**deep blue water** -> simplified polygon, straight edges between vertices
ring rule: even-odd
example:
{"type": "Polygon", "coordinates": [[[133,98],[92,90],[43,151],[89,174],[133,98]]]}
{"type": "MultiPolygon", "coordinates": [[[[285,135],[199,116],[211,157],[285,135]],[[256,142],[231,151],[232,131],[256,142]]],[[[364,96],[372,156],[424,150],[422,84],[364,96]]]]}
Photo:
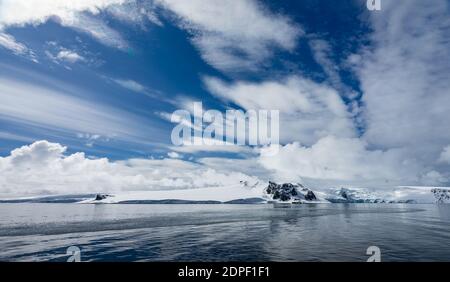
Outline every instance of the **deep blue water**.
{"type": "Polygon", "coordinates": [[[382,261],[450,261],[450,205],[338,204],[298,205],[286,208],[274,207],[270,205],[91,205],[69,204],[0,204],[0,261],[67,261],[66,249],[72,245],[81,248],[81,261],[363,261],[367,260],[366,250],[370,246],[380,247],[382,261]]]}

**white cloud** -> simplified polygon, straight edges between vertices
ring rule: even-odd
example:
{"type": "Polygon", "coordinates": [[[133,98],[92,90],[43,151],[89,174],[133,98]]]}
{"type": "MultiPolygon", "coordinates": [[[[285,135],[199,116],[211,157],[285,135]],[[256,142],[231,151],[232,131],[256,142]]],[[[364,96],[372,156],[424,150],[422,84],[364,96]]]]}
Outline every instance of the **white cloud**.
{"type": "Polygon", "coordinates": [[[10,140],[15,141],[28,142],[28,143],[33,141],[33,138],[31,138],[27,136],[17,134],[10,132],[4,131],[0,131],[0,139],[3,140],[10,140]]]}
{"type": "Polygon", "coordinates": [[[158,136],[158,129],[154,127],[152,123],[130,112],[97,102],[85,100],[75,94],[81,89],[65,85],[64,91],[58,90],[61,86],[59,81],[46,80],[46,85],[31,83],[25,80],[21,80],[0,76],[0,120],[12,122],[36,129],[43,130],[58,131],[62,133],[70,133],[85,132],[107,136],[116,135],[116,139],[124,141],[143,142],[150,144],[154,139],[149,135],[158,136]]]}
{"type": "Polygon", "coordinates": [[[170,152],[167,154],[169,158],[176,159],[178,159],[182,157],[181,155],[176,152],[170,152]]]}
{"type": "Polygon", "coordinates": [[[102,21],[94,17],[101,11],[112,5],[118,5],[130,2],[127,0],[76,0],[72,1],[58,0],[4,0],[0,2],[0,30],[13,26],[38,25],[42,24],[51,19],[58,21],[61,25],[75,28],[89,34],[101,42],[107,45],[123,49],[128,45],[118,32],[109,27],[102,21]]]}
{"type": "Polygon", "coordinates": [[[12,51],[13,53],[18,54],[24,54],[28,52],[28,48],[23,44],[16,41],[14,37],[8,34],[4,33],[0,33],[0,46],[1,46],[12,51]]]}
{"type": "MultiPolygon", "coordinates": [[[[300,180],[330,185],[361,185],[375,187],[400,185],[408,183],[436,185],[449,182],[448,166],[442,164],[447,158],[447,147],[450,142],[450,125],[447,121],[450,110],[450,83],[448,79],[450,50],[450,23],[447,18],[448,2],[438,0],[431,5],[418,1],[384,1],[382,12],[369,13],[375,32],[370,36],[374,44],[369,48],[364,48],[361,53],[350,56],[350,62],[360,80],[363,93],[365,134],[359,138],[346,138],[328,130],[326,134],[308,146],[295,142],[282,147],[277,155],[268,157],[261,153],[260,162],[264,167],[273,171],[277,177],[286,180],[300,180]],[[436,160],[441,160],[438,166],[436,160]]],[[[318,42],[312,46],[317,60],[334,83],[339,83],[335,68],[326,57],[328,45],[323,42],[318,42]]],[[[230,99],[243,102],[253,103],[237,96],[229,95],[230,99]]],[[[245,89],[249,93],[258,93],[253,89],[245,89]]],[[[290,107],[297,104],[287,99],[290,107]]],[[[273,101],[269,104],[277,105],[277,101],[273,101]]],[[[246,96],[243,90],[240,96],[246,96]]],[[[264,101],[264,95],[259,97],[264,101]]]]}
{"type": "Polygon", "coordinates": [[[313,39],[308,42],[313,52],[313,56],[317,63],[321,65],[324,71],[329,77],[334,85],[338,85],[342,83],[338,72],[338,68],[336,64],[330,59],[330,55],[332,55],[332,49],[329,43],[322,39],[313,39]]]}
{"type": "Polygon", "coordinates": [[[292,23],[290,19],[282,15],[270,12],[258,2],[251,0],[234,1],[204,0],[181,1],[171,0],[155,0],[160,4],[177,15],[181,27],[189,31],[192,36],[192,42],[200,51],[202,57],[206,62],[222,71],[237,71],[241,69],[254,69],[265,60],[271,56],[272,52],[271,48],[276,47],[289,51],[294,49],[297,39],[302,32],[300,28],[292,23]]]}
{"type": "Polygon", "coordinates": [[[435,184],[447,180],[442,175],[436,176],[437,172],[429,170],[412,157],[408,158],[404,149],[391,149],[386,151],[378,150],[370,150],[367,143],[357,138],[338,138],[330,136],[321,139],[311,147],[304,147],[297,143],[289,144],[281,148],[277,155],[266,156],[263,150],[259,161],[265,168],[275,171],[278,177],[284,180],[297,181],[304,179],[325,180],[334,181],[334,183],[347,184],[375,185],[400,185],[404,183],[422,183],[435,184]]]}
{"type": "Polygon", "coordinates": [[[201,158],[197,160],[197,162],[207,167],[215,170],[224,171],[234,171],[238,167],[239,171],[247,175],[250,175],[255,177],[262,181],[267,181],[272,180],[276,177],[271,170],[265,168],[259,161],[257,157],[252,157],[247,156],[247,158],[237,158],[209,157],[201,158]]]}
{"type": "MultiPolygon", "coordinates": [[[[420,1],[388,1],[383,1],[383,10],[376,13],[368,13],[375,32],[370,35],[372,45],[362,49],[361,53],[350,56],[348,61],[360,80],[363,93],[363,113],[365,129],[364,135],[359,138],[348,138],[349,136],[337,136],[332,130],[326,130],[325,134],[307,146],[295,142],[282,147],[277,155],[268,157],[262,154],[259,161],[265,168],[270,169],[280,178],[286,180],[298,180],[325,185],[361,185],[374,187],[400,185],[408,183],[435,185],[449,182],[448,166],[445,165],[447,158],[447,147],[450,142],[450,125],[447,121],[450,110],[450,81],[448,77],[450,70],[450,23],[448,19],[448,1],[435,1],[432,6],[420,1]]],[[[340,83],[336,67],[327,57],[330,47],[325,41],[311,42],[315,58],[323,67],[330,79],[332,85],[339,89],[340,83]]],[[[258,103],[253,99],[245,100],[249,93],[258,93],[257,89],[247,88],[238,95],[227,92],[223,96],[236,101],[247,107],[266,101],[273,105],[288,109],[296,106],[295,101],[278,96],[277,100],[270,100],[259,94],[258,103]]],[[[327,128],[320,124],[315,124],[314,129],[327,128]]]]}
{"type": "Polygon", "coordinates": [[[121,86],[132,91],[140,93],[146,93],[147,89],[146,87],[139,83],[133,80],[117,79],[114,80],[114,81],[121,86]]]}
{"type": "MultiPolygon", "coordinates": [[[[338,68],[330,58],[332,46],[324,40],[316,39],[310,42],[316,60],[323,68],[328,77],[329,86],[296,76],[261,82],[238,81],[229,83],[213,78],[205,78],[206,87],[217,97],[246,109],[278,109],[281,114],[281,142],[289,144],[281,148],[279,154],[269,157],[263,153],[258,160],[263,167],[260,171],[269,170],[277,177],[290,181],[301,179],[325,180],[335,184],[349,183],[368,184],[433,184],[448,181],[450,158],[450,125],[447,121],[450,110],[450,62],[450,23],[448,19],[448,0],[435,0],[432,6],[422,1],[403,0],[393,1],[385,0],[382,11],[368,14],[374,31],[370,36],[372,44],[357,54],[349,56],[348,61],[360,81],[363,95],[365,133],[359,139],[356,135],[351,113],[338,94],[343,87],[338,68]]],[[[157,0],[157,4],[173,12],[180,26],[190,32],[192,41],[205,61],[222,71],[234,71],[257,68],[270,58],[274,50],[292,51],[302,31],[285,16],[270,12],[257,1],[191,1],[157,0]]],[[[138,129],[129,127],[137,119],[119,110],[97,105],[52,89],[1,77],[0,82],[0,119],[9,119],[28,124],[108,136],[111,130],[119,134],[136,137],[138,129]]],[[[67,189],[76,189],[71,180],[91,191],[92,179],[100,179],[100,188],[120,189],[170,185],[184,187],[198,185],[202,175],[196,174],[200,165],[175,159],[155,160],[131,160],[123,162],[111,162],[107,160],[90,160],[79,154],[64,157],[62,148],[60,155],[52,155],[48,175],[34,167],[27,181],[36,181],[38,189],[46,189],[45,182],[53,193],[67,181],[67,189]],[[95,174],[87,174],[85,179],[72,179],[57,167],[73,159],[77,166],[99,166],[95,174]],[[117,167],[124,181],[113,177],[110,184],[107,179],[117,167]],[[150,178],[150,166],[155,172],[157,178],[150,178]],[[46,175],[40,183],[37,174],[46,175]],[[54,172],[59,178],[52,179],[50,172],[54,172]],[[137,171],[146,171],[141,176],[137,171]]],[[[31,54],[29,48],[2,31],[11,26],[38,25],[52,18],[64,25],[81,30],[107,45],[123,49],[128,45],[120,34],[97,17],[100,11],[106,10],[123,21],[132,21],[136,14],[140,20],[144,11],[131,9],[129,14],[116,5],[133,2],[116,0],[73,1],[37,0],[0,1],[0,45],[20,55],[31,54]]],[[[1,171],[8,181],[30,193],[36,192],[26,181],[22,185],[14,172],[18,164],[11,161],[16,158],[15,154],[0,160],[0,168],[9,167],[12,171],[1,171]]],[[[134,80],[118,79],[116,83],[135,92],[145,93],[150,90],[134,80]]],[[[173,149],[173,153],[192,153],[216,150],[215,146],[183,146],[173,149]]],[[[205,159],[203,165],[221,167],[222,160],[205,159]]],[[[225,146],[226,152],[240,153],[243,147],[225,146]]],[[[1,188],[4,194],[14,193],[4,182],[1,188]]],[[[29,158],[36,148],[19,151],[29,158]]],[[[238,161],[227,162],[227,169],[231,169],[238,161]]],[[[217,179],[227,178],[227,173],[222,173],[217,179]]],[[[248,165],[255,163],[256,159],[250,159],[248,165]]],[[[161,117],[169,117],[168,113],[161,113],[161,117]]]]}
{"type": "Polygon", "coordinates": [[[374,31],[370,36],[372,45],[362,49],[360,53],[350,57],[356,74],[360,81],[363,94],[363,117],[366,128],[362,139],[369,144],[369,148],[378,148],[389,151],[393,148],[401,148],[404,152],[402,157],[405,161],[413,159],[424,169],[421,173],[428,174],[429,179],[448,179],[448,167],[435,162],[446,153],[441,150],[450,143],[450,123],[448,123],[448,114],[450,110],[450,81],[448,77],[450,70],[450,22],[448,18],[449,2],[444,0],[435,0],[431,6],[422,1],[401,0],[401,1],[385,0],[381,11],[374,13],[368,13],[374,31]]]}
{"type": "Polygon", "coordinates": [[[59,18],[63,22],[71,22],[77,17],[77,13],[87,11],[96,14],[101,10],[113,4],[122,4],[128,1],[124,0],[76,0],[72,1],[58,0],[3,0],[0,5],[0,24],[3,26],[22,26],[28,24],[38,25],[46,22],[50,17],[55,16],[59,18]]]}
{"type": "Polygon", "coordinates": [[[61,50],[56,56],[56,58],[60,60],[65,61],[72,63],[75,63],[81,61],[85,61],[85,58],[77,53],[73,51],[69,50],[61,50]]]}
{"type": "Polygon", "coordinates": [[[127,42],[119,32],[112,28],[102,19],[100,12],[104,12],[125,23],[137,24],[145,28],[145,22],[149,21],[157,25],[163,25],[155,13],[158,7],[163,7],[173,12],[178,18],[181,27],[187,29],[192,34],[192,42],[198,47],[203,58],[212,65],[222,70],[253,69],[271,56],[273,47],[289,51],[294,49],[297,40],[302,31],[285,16],[270,12],[258,2],[253,0],[233,1],[208,1],[202,0],[184,1],[162,0],[141,2],[133,0],[76,0],[67,2],[63,0],[2,0],[0,4],[0,30],[4,30],[10,27],[22,27],[28,25],[40,25],[51,19],[64,26],[76,29],[89,35],[105,45],[125,50],[129,46],[127,42]]]}
{"type": "Polygon", "coordinates": [[[81,14],[67,22],[63,22],[62,24],[88,34],[101,43],[105,45],[123,50],[128,49],[129,45],[128,43],[119,32],[110,27],[102,20],[92,15],[88,14],[81,14]]]}
{"type": "Polygon", "coordinates": [[[333,49],[329,42],[328,42],[323,39],[312,38],[309,42],[310,47],[313,52],[313,56],[316,62],[320,65],[327,76],[327,80],[331,86],[337,90],[341,95],[351,99],[352,99],[358,94],[353,90],[347,86],[343,83],[339,73],[340,69],[339,65],[333,61],[332,57],[333,53],[333,49]]]}
{"type": "Polygon", "coordinates": [[[443,146],[450,143],[450,125],[447,121],[450,110],[450,81],[448,77],[450,70],[450,23],[448,19],[449,1],[441,0],[433,1],[433,5],[428,5],[422,1],[383,1],[383,10],[378,13],[370,13],[375,32],[372,36],[375,47],[372,51],[363,53],[362,64],[357,73],[360,79],[363,92],[363,100],[366,105],[365,115],[368,125],[365,137],[370,143],[383,147],[411,146],[414,150],[424,146],[434,151],[428,155],[434,159],[443,146]]]}
{"type": "Polygon", "coordinates": [[[172,100],[167,98],[159,91],[151,89],[136,81],[131,79],[120,79],[116,78],[118,79],[111,79],[111,82],[112,81],[120,86],[133,92],[143,94],[151,98],[156,99],[157,99],[162,102],[171,103],[172,100]]]}
{"type": "Polygon", "coordinates": [[[177,152],[194,154],[200,152],[223,152],[241,154],[250,154],[255,153],[255,149],[253,149],[247,146],[242,145],[238,145],[215,139],[193,137],[192,140],[187,142],[183,140],[183,144],[179,146],[171,146],[170,149],[177,152]]]}
{"type": "Polygon", "coordinates": [[[114,5],[110,6],[106,9],[107,13],[111,15],[116,19],[126,23],[134,25],[137,24],[145,29],[145,22],[149,21],[158,26],[163,26],[163,24],[156,13],[155,8],[153,1],[129,1],[123,5],[114,5]]]}
{"type": "Polygon", "coordinates": [[[234,103],[240,106],[246,110],[256,110],[263,109],[280,111],[280,134],[281,142],[285,143],[296,141],[309,145],[314,144],[317,140],[330,134],[343,137],[353,137],[354,133],[353,126],[345,105],[335,90],[325,85],[318,84],[310,80],[295,76],[291,76],[281,81],[265,81],[261,83],[256,83],[241,81],[229,84],[214,78],[205,78],[205,82],[210,92],[214,95],[225,101],[234,103]]]}
{"type": "Polygon", "coordinates": [[[80,139],[85,140],[85,145],[88,147],[93,147],[97,141],[101,141],[106,142],[110,141],[110,137],[105,137],[98,134],[82,133],[77,133],[76,136],[80,139]]]}
{"type": "Polygon", "coordinates": [[[9,156],[0,157],[0,197],[4,198],[8,197],[27,196],[49,194],[87,193],[173,189],[210,187],[237,184],[241,180],[255,179],[237,171],[221,171],[208,168],[200,164],[174,159],[151,160],[147,159],[132,159],[124,161],[111,161],[105,158],[97,159],[89,159],[81,152],[69,155],[64,154],[67,148],[57,143],[52,143],[45,141],[39,141],[29,145],[13,150],[9,156]]]}
{"type": "Polygon", "coordinates": [[[15,38],[7,33],[1,32],[1,28],[0,30],[0,46],[9,50],[13,52],[14,54],[24,56],[30,59],[35,62],[38,62],[35,57],[35,54],[26,46],[23,43],[17,42],[15,38]]]}

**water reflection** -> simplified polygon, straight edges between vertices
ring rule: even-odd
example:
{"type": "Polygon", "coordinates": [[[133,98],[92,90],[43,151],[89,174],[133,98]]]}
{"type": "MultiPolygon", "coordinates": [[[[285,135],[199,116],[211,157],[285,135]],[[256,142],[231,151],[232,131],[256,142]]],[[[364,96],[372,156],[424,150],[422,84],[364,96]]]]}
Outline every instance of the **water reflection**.
{"type": "Polygon", "coordinates": [[[368,258],[365,253],[369,246],[381,247],[383,261],[450,260],[450,206],[422,205],[377,205],[371,204],[343,205],[298,205],[276,209],[270,205],[93,205],[23,204],[0,205],[0,260],[39,261],[66,261],[66,247],[77,246],[82,250],[82,261],[256,261],[364,261],[368,258]]]}

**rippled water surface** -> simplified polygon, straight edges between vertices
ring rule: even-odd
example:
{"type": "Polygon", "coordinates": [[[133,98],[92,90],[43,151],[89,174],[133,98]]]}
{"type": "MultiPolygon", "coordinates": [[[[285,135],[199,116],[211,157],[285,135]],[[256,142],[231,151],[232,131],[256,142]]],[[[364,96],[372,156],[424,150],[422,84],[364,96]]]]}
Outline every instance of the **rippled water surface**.
{"type": "Polygon", "coordinates": [[[370,246],[378,246],[381,250],[381,260],[386,261],[450,261],[450,205],[419,205],[365,204],[346,205],[341,204],[299,205],[288,207],[275,207],[271,205],[91,205],[69,204],[0,204],[0,261],[67,261],[66,249],[73,245],[81,248],[81,261],[363,261],[367,260],[366,250],[370,246]]]}

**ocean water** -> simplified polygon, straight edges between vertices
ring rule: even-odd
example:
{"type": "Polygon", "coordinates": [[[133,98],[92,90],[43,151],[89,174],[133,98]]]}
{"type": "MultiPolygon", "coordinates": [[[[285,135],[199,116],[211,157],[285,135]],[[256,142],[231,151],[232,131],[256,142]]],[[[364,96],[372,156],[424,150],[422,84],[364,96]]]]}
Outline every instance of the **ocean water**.
{"type": "Polygon", "coordinates": [[[70,246],[79,247],[81,261],[365,261],[370,257],[366,253],[368,246],[377,246],[381,251],[381,261],[450,261],[450,205],[342,204],[298,205],[278,208],[269,204],[255,205],[114,205],[47,204],[0,204],[0,261],[66,261],[69,256],[65,253],[70,246]]]}

